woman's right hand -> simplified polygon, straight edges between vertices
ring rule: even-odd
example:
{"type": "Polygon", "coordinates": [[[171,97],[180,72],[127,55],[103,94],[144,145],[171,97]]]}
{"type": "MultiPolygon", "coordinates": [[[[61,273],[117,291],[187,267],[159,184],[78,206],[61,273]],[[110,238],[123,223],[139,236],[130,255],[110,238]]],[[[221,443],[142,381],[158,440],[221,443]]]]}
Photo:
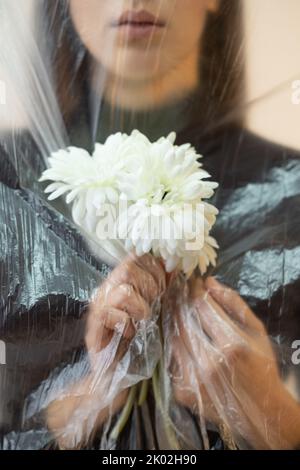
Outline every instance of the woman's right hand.
{"type": "Polygon", "coordinates": [[[117,412],[124,404],[129,390],[121,390],[105,408],[102,401],[107,400],[107,388],[117,363],[125,352],[130,341],[134,336],[140,320],[150,318],[153,304],[164,292],[166,288],[166,277],[164,269],[161,263],[151,255],[145,255],[140,258],[130,254],[119,266],[115,268],[99,288],[96,295],[89,308],[85,341],[91,364],[91,371],[87,376],[71,387],[63,395],[52,402],[47,409],[47,422],[48,426],[55,436],[60,448],[77,448],[86,444],[93,434],[105,421],[109,414],[117,412]],[[116,331],[121,338],[116,356],[112,357],[109,345],[116,331]],[[103,364],[104,358],[109,360],[110,368],[103,364]],[[106,347],[109,354],[100,354],[106,347]]]}
{"type": "Polygon", "coordinates": [[[162,296],[166,288],[166,275],[163,266],[159,260],[150,255],[145,255],[139,258],[134,255],[130,254],[122,263],[114,269],[98,290],[94,299],[90,306],[87,323],[86,339],[86,346],[90,356],[91,364],[95,364],[95,359],[100,351],[108,346],[115,332],[118,332],[124,340],[119,350],[118,359],[122,354],[127,345],[135,335],[138,322],[151,317],[153,303],[162,296]]]}

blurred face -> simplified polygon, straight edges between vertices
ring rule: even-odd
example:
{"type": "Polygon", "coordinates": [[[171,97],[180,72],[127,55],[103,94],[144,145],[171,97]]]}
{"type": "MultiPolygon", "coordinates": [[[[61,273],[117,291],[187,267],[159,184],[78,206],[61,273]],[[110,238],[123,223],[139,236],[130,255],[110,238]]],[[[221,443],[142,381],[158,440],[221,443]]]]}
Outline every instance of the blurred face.
{"type": "Polygon", "coordinates": [[[174,69],[194,51],[198,51],[199,43],[203,30],[207,12],[216,10],[217,0],[69,0],[71,16],[75,27],[83,43],[98,63],[117,78],[132,81],[151,80],[165,74],[174,69]]]}

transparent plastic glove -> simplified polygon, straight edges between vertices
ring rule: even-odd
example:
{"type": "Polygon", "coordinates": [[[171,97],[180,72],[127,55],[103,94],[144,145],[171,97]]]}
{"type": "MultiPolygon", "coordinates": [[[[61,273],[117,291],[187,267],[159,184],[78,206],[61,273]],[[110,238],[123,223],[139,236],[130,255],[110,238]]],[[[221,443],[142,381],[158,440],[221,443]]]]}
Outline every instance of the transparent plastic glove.
{"type": "Polygon", "coordinates": [[[191,409],[199,418],[203,439],[207,441],[206,427],[208,423],[213,423],[220,432],[228,446],[233,447],[264,449],[295,448],[300,442],[300,407],[286,391],[280,378],[275,355],[271,342],[263,325],[237,293],[209,277],[205,284],[200,279],[195,279],[190,282],[185,303],[176,302],[171,349],[173,358],[172,367],[172,378],[175,397],[178,402],[191,409]]]}
{"type": "Polygon", "coordinates": [[[90,370],[89,375],[73,386],[49,405],[47,412],[48,425],[56,437],[60,447],[67,448],[79,447],[86,444],[105,421],[109,422],[112,417],[125,403],[128,396],[128,388],[146,378],[151,377],[161,351],[156,320],[160,299],[166,287],[166,277],[161,263],[149,254],[139,258],[130,254],[110,275],[100,287],[91,303],[87,321],[86,338],[86,345],[90,362],[90,370]]]}

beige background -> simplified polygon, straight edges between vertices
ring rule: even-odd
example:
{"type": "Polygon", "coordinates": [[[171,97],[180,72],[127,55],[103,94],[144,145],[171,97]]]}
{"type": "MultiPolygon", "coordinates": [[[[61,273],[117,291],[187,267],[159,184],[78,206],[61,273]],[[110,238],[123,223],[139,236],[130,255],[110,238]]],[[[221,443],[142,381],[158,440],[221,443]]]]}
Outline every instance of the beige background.
{"type": "Polygon", "coordinates": [[[300,148],[300,105],[292,104],[292,82],[296,79],[300,80],[300,0],[244,0],[245,11],[246,46],[247,56],[247,98],[250,102],[257,99],[249,108],[248,119],[248,126],[255,131],[273,140],[285,143],[294,147],[300,148]]]}

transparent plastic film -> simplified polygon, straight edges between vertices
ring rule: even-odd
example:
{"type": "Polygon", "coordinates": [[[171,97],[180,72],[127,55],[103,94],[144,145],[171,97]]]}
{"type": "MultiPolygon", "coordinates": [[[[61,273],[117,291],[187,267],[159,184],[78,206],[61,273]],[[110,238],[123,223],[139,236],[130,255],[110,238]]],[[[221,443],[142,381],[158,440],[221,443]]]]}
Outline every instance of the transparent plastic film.
{"type": "Polygon", "coordinates": [[[300,449],[300,161],[299,157],[300,85],[299,31],[290,21],[300,12],[294,0],[80,0],[0,0],[0,448],[6,450],[39,449],[174,449],[179,450],[300,449]],[[287,51],[295,58],[289,62],[287,51]]]}

